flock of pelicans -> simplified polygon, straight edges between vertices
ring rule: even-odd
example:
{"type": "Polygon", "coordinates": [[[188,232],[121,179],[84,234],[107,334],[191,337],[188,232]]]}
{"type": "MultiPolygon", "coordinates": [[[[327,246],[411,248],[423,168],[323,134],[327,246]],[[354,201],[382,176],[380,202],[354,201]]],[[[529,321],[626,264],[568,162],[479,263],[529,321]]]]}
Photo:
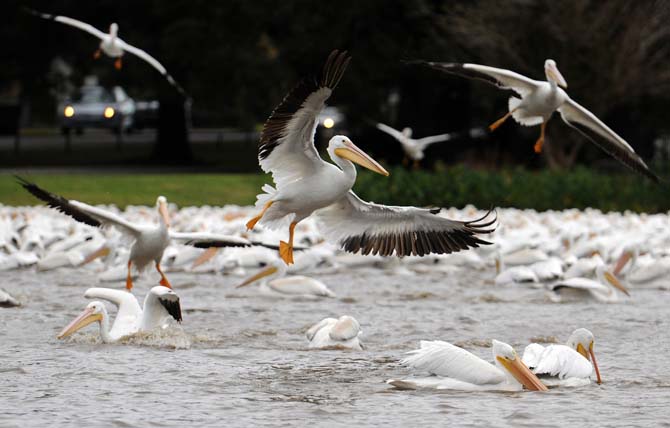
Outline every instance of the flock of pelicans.
{"type": "MultiPolygon", "coordinates": [[[[240,287],[260,281],[263,292],[281,296],[333,297],[334,293],[319,280],[295,274],[321,268],[341,269],[368,263],[413,272],[497,267],[496,286],[525,285],[543,290],[553,301],[588,298],[610,303],[630,294],[619,278],[625,277],[628,284],[649,284],[670,272],[669,239],[664,217],[571,212],[541,214],[504,209],[499,219],[493,211],[482,213],[468,207],[463,211],[381,205],[361,200],[352,190],[357,174],[355,164],[388,177],[387,170],[344,135],[331,138],[326,150],[333,163],[323,161],[313,142],[319,115],[351,61],[346,52],[332,51],[319,77],[304,80],[273,110],[261,134],[258,157],[262,170],[271,174],[275,185],[263,185],[254,217],[245,208],[184,209],[172,216],[164,196],[156,199],[157,225],[147,208],[131,208],[123,214],[56,195],[20,177],[18,183],[50,207],[77,220],[77,226],[62,215],[38,209],[0,208],[0,269],[36,265],[38,270],[102,263],[101,281],[125,281],[125,290],[92,287],[85,292],[86,298],[107,300],[119,308],[112,324],[104,304],[96,299],[57,336],[62,339],[97,321],[103,342],[114,342],[124,336],[164,326],[171,318],[181,322],[181,303],[163,269],[228,272],[263,266],[263,270],[241,283],[240,287]],[[142,307],[132,293],[134,276],[151,264],[160,275],[160,285],[151,288],[142,307]],[[455,214],[476,219],[459,221],[446,217],[455,214]],[[278,241],[278,230],[288,231],[288,238],[278,241]],[[495,238],[493,246],[483,235],[495,238]],[[350,257],[347,252],[369,257],[350,257]],[[239,247],[221,252],[221,247],[239,247]]],[[[548,385],[589,383],[592,372],[602,382],[594,353],[594,335],[582,327],[571,334],[565,345],[529,344],[521,358],[510,345],[493,340],[493,365],[445,341],[425,341],[402,362],[428,376],[388,381],[396,387],[478,390],[546,390],[548,385]]],[[[565,93],[567,84],[553,60],[545,61],[546,81],[536,81],[510,71],[474,64],[418,63],[446,72],[481,79],[517,93],[510,98],[508,112],[489,127],[492,131],[510,117],[525,126],[542,126],[534,151],[541,152],[546,124],[554,112],[623,164],[653,180],[659,181],[628,143],[565,93]]],[[[306,332],[311,347],[362,348],[360,323],[349,315],[324,319],[306,332]]],[[[156,59],[117,38],[118,26],[112,23],[109,35],[70,17],[37,15],[82,29],[101,38],[100,51],[119,60],[125,51],[147,60],[182,91],[156,59]]],[[[413,160],[420,160],[427,144],[448,139],[443,136],[413,140],[410,132],[399,132],[381,123],[378,128],[397,137],[413,160]]],[[[19,303],[5,295],[3,306],[19,303]]]]}

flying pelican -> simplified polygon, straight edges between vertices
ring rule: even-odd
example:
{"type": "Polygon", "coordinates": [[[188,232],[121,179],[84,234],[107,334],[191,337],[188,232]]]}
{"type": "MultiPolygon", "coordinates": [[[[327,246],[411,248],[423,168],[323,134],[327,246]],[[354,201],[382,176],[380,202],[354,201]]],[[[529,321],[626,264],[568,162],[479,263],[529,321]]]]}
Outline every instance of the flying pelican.
{"type": "Polygon", "coordinates": [[[345,315],[338,319],[330,318],[326,318],[311,327],[306,333],[306,337],[310,341],[309,348],[336,348],[358,350],[363,350],[363,345],[358,337],[362,334],[360,325],[356,319],[350,316],[345,315]]]}
{"type": "Polygon", "coordinates": [[[597,280],[581,277],[573,277],[560,280],[547,286],[551,294],[551,299],[557,301],[563,301],[566,293],[570,292],[571,296],[576,294],[577,299],[591,298],[600,302],[609,303],[618,301],[619,297],[615,290],[618,290],[627,296],[631,296],[628,291],[615,276],[607,268],[603,263],[595,268],[597,280]]]}
{"type": "Polygon", "coordinates": [[[566,345],[554,344],[545,347],[537,343],[531,343],[524,350],[522,361],[537,375],[544,375],[543,380],[547,383],[554,385],[571,384],[575,386],[581,383],[590,383],[590,375],[595,370],[598,385],[602,383],[601,377],[593,349],[595,340],[593,334],[585,328],[579,328],[570,335],[566,345]]]}
{"type": "MultiPolygon", "coordinates": [[[[199,232],[193,233],[182,233],[169,231],[170,221],[166,198],[162,196],[157,197],[156,205],[159,215],[159,224],[150,226],[131,223],[114,213],[51,193],[17,176],[19,183],[29,192],[52,208],[72,217],[78,221],[94,227],[102,227],[108,225],[113,225],[122,233],[134,239],[127,264],[126,288],[129,292],[133,286],[131,271],[133,264],[140,273],[147,265],[153,261],[156,269],[161,276],[160,284],[168,288],[172,288],[167,278],[161,269],[160,264],[163,254],[172,239],[200,248],[231,246],[249,246],[253,244],[249,241],[238,237],[199,232]]],[[[97,251],[97,256],[105,251],[97,251]]]]}
{"type": "Polygon", "coordinates": [[[447,141],[453,138],[454,134],[448,133],[425,137],[418,139],[412,138],[413,130],[407,126],[401,131],[397,130],[383,123],[377,123],[376,127],[383,132],[393,137],[400,143],[405,154],[404,163],[407,162],[408,158],[414,161],[414,167],[418,168],[420,162],[424,157],[424,150],[430,145],[439,142],[447,141]]]}
{"type": "Polygon", "coordinates": [[[405,256],[454,252],[489,243],[478,238],[475,234],[492,232],[487,227],[496,221],[482,222],[488,215],[477,220],[460,222],[438,216],[439,210],[410,207],[392,207],[365,202],[350,191],[356,180],[355,163],[387,177],[389,173],[345,136],[335,136],[330,140],[327,151],[335,165],[324,161],[319,155],[314,145],[314,137],[319,113],[348,66],[350,58],[346,53],[335,50],[328,57],[320,80],[312,79],[305,80],[286,96],[267,121],[261,135],[259,147],[259,162],[263,171],[272,173],[276,188],[266,184],[257,198],[257,206],[263,210],[246,224],[251,230],[257,222],[276,229],[289,224],[289,240],[280,242],[279,254],[286,264],[293,264],[293,238],[296,225],[316,211],[326,237],[340,245],[344,250],[355,253],[405,256]]]}
{"type": "Polygon", "coordinates": [[[237,288],[246,286],[262,279],[261,286],[261,292],[267,294],[277,296],[327,297],[335,297],[335,294],[323,283],[315,279],[300,275],[286,276],[288,268],[282,261],[278,260],[265,269],[247,279],[237,286],[237,288]]]}
{"type": "Polygon", "coordinates": [[[430,377],[416,377],[400,380],[393,379],[386,382],[400,389],[443,389],[473,391],[520,391],[523,387],[532,391],[546,391],[547,387],[528,368],[518,356],[514,348],[505,343],[493,339],[492,344],[492,350],[495,366],[461,348],[444,341],[420,341],[420,349],[409,352],[410,356],[400,362],[422,372],[430,373],[430,377]]]}
{"type": "Polygon", "coordinates": [[[154,286],[146,296],[143,309],[141,308],[135,296],[130,293],[124,291],[105,288],[90,288],[84,293],[86,298],[102,299],[110,302],[118,307],[117,315],[111,327],[108,313],[103,303],[99,301],[94,301],[88,304],[83,312],[79,315],[59,333],[58,338],[62,339],[95,322],[99,323],[101,337],[104,343],[113,343],[126,336],[134,334],[140,331],[148,331],[166,325],[166,321],[171,317],[180,323],[182,319],[179,296],[169,288],[161,286],[154,286]]]}
{"type": "Polygon", "coordinates": [[[418,61],[416,62],[444,72],[485,81],[505,90],[514,90],[521,98],[511,96],[509,100],[509,112],[490,126],[490,130],[495,130],[511,116],[520,124],[526,126],[541,125],[541,134],[534,147],[536,153],[540,153],[543,145],[546,125],[554,112],[558,111],[565,122],[577,130],[610,155],[631,169],[646,176],[655,182],[660,180],[648,167],[629,144],[600,120],[592,113],[571,99],[562,88],[567,88],[567,83],[552,59],[546,59],[544,68],[547,81],[537,81],[509,70],[468,63],[445,63],[418,61]]]}
{"type": "Polygon", "coordinates": [[[157,60],[144,51],[127,43],[118,37],[118,24],[112,23],[109,28],[109,33],[104,33],[91,25],[75,19],[63,16],[52,15],[31,10],[27,10],[32,14],[42,18],[57,22],[77,28],[86,32],[100,39],[99,49],[94,53],[94,58],[98,59],[103,53],[112,58],[115,58],[115,68],[119,71],[122,67],[122,56],[127,52],[136,56],[148,63],[165,77],[168,82],[173,86],[185,97],[188,97],[184,90],[167,71],[165,67],[157,60]]]}

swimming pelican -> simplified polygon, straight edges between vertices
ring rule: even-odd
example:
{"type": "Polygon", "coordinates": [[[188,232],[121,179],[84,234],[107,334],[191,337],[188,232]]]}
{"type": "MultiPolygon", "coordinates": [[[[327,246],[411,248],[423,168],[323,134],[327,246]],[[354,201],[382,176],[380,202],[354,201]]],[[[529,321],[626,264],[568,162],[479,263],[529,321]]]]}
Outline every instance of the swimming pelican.
{"type": "Polygon", "coordinates": [[[327,297],[335,297],[335,294],[323,283],[315,279],[306,276],[298,275],[286,276],[288,268],[282,261],[278,260],[265,269],[247,279],[237,286],[237,288],[244,287],[257,281],[262,280],[260,287],[262,293],[277,296],[327,297]]]}
{"type": "Polygon", "coordinates": [[[154,286],[146,296],[143,309],[141,308],[135,296],[128,292],[124,291],[105,288],[89,288],[85,293],[86,298],[102,299],[110,302],[118,307],[117,315],[111,327],[109,325],[109,316],[104,304],[99,301],[94,301],[88,304],[83,312],[78,316],[59,333],[58,338],[62,339],[95,322],[99,323],[101,337],[104,343],[113,343],[124,337],[142,331],[149,331],[155,328],[165,326],[167,320],[171,317],[180,323],[182,319],[179,296],[169,288],[161,286],[154,286]]]}
{"type": "Polygon", "coordinates": [[[314,145],[314,137],[318,115],[347,68],[350,58],[346,53],[335,50],[328,57],[320,80],[312,79],[305,80],[286,96],[267,121],[261,135],[259,147],[259,162],[263,171],[272,173],[276,188],[266,184],[257,198],[257,206],[263,210],[246,224],[251,230],[257,222],[276,229],[289,223],[289,240],[280,242],[279,254],[286,264],[293,264],[293,246],[295,225],[316,211],[322,227],[321,231],[330,240],[338,243],[344,250],[355,253],[405,256],[455,252],[488,243],[478,238],[476,234],[492,232],[487,227],[496,221],[483,222],[487,215],[475,221],[454,221],[438,216],[440,211],[413,207],[393,207],[364,202],[350,190],[357,179],[354,163],[386,176],[390,174],[345,136],[335,136],[330,140],[327,151],[335,165],[324,161],[319,155],[314,145]]]}
{"type": "Polygon", "coordinates": [[[392,379],[386,382],[400,389],[440,389],[474,391],[519,391],[525,388],[532,391],[546,391],[547,387],[528,368],[519,357],[513,347],[505,343],[493,339],[492,344],[492,350],[495,366],[461,348],[444,341],[420,341],[420,349],[409,352],[410,356],[400,362],[422,372],[430,373],[430,377],[416,377],[399,380],[392,379]]]}
{"type": "Polygon", "coordinates": [[[546,346],[536,343],[529,344],[524,351],[522,360],[535,374],[540,376],[544,375],[543,380],[546,384],[555,385],[569,384],[575,386],[585,383],[590,383],[590,375],[595,370],[598,385],[602,383],[600,373],[594,353],[594,335],[588,330],[584,328],[579,328],[570,335],[566,345],[554,344],[546,346]]]}
{"type": "Polygon", "coordinates": [[[603,263],[595,268],[597,280],[581,277],[574,277],[560,280],[547,286],[550,293],[550,298],[555,301],[564,301],[567,294],[580,300],[587,298],[592,298],[599,302],[610,303],[618,301],[619,297],[615,289],[623,293],[627,296],[630,296],[629,292],[621,283],[616,276],[611,273],[603,263]]]}
{"type": "Polygon", "coordinates": [[[627,142],[601,121],[592,113],[571,99],[562,88],[567,88],[567,84],[557,67],[554,60],[546,59],[544,68],[547,81],[537,81],[509,70],[468,63],[444,63],[417,61],[416,63],[423,64],[444,72],[486,81],[501,89],[515,91],[521,98],[513,96],[509,98],[509,112],[488,127],[493,131],[511,116],[520,124],[526,126],[541,125],[541,134],[534,147],[536,153],[540,153],[543,145],[546,125],[554,112],[558,111],[565,122],[577,130],[610,155],[628,167],[656,182],[660,179],[653,173],[627,142]]]}
{"type": "MultiPolygon", "coordinates": [[[[113,225],[122,233],[134,239],[127,264],[126,288],[129,292],[133,286],[131,271],[133,264],[141,273],[149,263],[154,262],[156,269],[161,276],[160,284],[165,287],[172,288],[167,278],[161,269],[160,264],[164,252],[172,238],[185,244],[201,248],[228,246],[248,246],[252,243],[244,238],[200,232],[192,233],[169,232],[170,221],[166,198],[162,196],[157,197],[156,205],[159,215],[159,224],[150,226],[130,223],[115,213],[51,193],[17,176],[19,183],[29,192],[52,208],[72,217],[78,221],[94,227],[102,227],[108,225],[113,225]]],[[[105,254],[100,249],[96,254],[105,254]]]]}
{"type": "Polygon", "coordinates": [[[4,307],[7,308],[12,307],[16,307],[21,305],[21,303],[7,292],[3,289],[0,288],[0,307],[4,307]]]}
{"type": "Polygon", "coordinates": [[[376,127],[383,132],[393,137],[400,143],[405,155],[404,159],[406,162],[408,158],[414,161],[414,165],[415,169],[419,166],[419,162],[424,158],[424,150],[430,145],[436,143],[450,140],[453,136],[453,134],[447,133],[416,139],[412,138],[413,129],[407,127],[400,131],[382,123],[377,123],[376,127]]]}
{"type": "Polygon", "coordinates": [[[99,58],[102,53],[112,58],[115,58],[115,68],[119,71],[122,67],[122,58],[125,52],[127,52],[140,58],[149,64],[164,76],[169,83],[173,86],[185,97],[188,97],[184,90],[167,71],[165,67],[157,60],[144,51],[127,43],[118,37],[118,24],[112,23],[109,28],[109,33],[104,33],[91,25],[69,17],[53,15],[30,10],[30,13],[39,17],[74,27],[84,31],[102,40],[101,41],[98,49],[94,54],[95,59],[99,58]]]}
{"type": "Polygon", "coordinates": [[[306,337],[310,341],[309,348],[336,348],[358,350],[363,350],[363,345],[358,337],[362,334],[360,325],[356,319],[350,316],[345,315],[338,319],[330,318],[326,318],[311,327],[306,333],[306,337]]]}

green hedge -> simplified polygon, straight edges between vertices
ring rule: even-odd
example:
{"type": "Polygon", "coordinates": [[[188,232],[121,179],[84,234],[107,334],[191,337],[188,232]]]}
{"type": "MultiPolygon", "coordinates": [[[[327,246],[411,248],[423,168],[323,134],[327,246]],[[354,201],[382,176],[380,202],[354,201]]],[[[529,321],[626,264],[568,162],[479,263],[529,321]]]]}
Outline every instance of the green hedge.
{"type": "Polygon", "coordinates": [[[480,208],[503,207],[533,208],[539,210],[556,210],[568,208],[598,208],[604,211],[667,212],[670,208],[670,193],[666,184],[657,185],[635,174],[610,174],[598,173],[583,167],[578,167],[570,171],[529,171],[521,168],[496,171],[482,171],[459,166],[449,168],[441,167],[436,172],[420,171],[409,171],[402,168],[390,169],[391,174],[388,178],[367,172],[360,173],[355,189],[362,198],[385,204],[427,206],[462,207],[470,203],[480,208]]]}

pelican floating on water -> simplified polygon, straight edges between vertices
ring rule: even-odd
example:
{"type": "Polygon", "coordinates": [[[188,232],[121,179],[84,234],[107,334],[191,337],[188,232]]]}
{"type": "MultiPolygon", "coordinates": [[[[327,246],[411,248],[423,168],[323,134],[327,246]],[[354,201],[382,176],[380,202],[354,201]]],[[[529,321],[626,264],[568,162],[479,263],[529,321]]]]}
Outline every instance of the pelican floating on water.
{"type": "Polygon", "coordinates": [[[319,297],[335,297],[335,294],[323,283],[315,279],[306,276],[296,275],[286,276],[288,269],[286,264],[279,260],[278,261],[242,282],[237,288],[240,288],[261,280],[261,292],[270,295],[287,297],[292,296],[306,297],[310,298],[319,297]]]}
{"type": "Polygon", "coordinates": [[[339,244],[344,250],[355,253],[405,256],[455,252],[488,243],[475,235],[493,231],[488,229],[496,220],[484,221],[488,214],[478,220],[464,222],[451,220],[439,216],[440,209],[386,206],[366,202],[358,198],[351,190],[356,180],[355,163],[385,176],[390,175],[383,167],[360,149],[346,136],[335,136],[330,140],[327,151],[334,164],[326,162],[320,157],[314,145],[314,137],[319,114],[347,68],[350,58],[346,53],[335,50],[328,57],[320,80],[312,79],[305,80],[286,96],[267,121],[261,135],[259,147],[259,163],[263,171],[272,173],[276,188],[266,184],[257,198],[257,206],[263,210],[246,224],[250,230],[259,222],[273,229],[289,226],[289,240],[280,242],[279,254],[286,264],[293,263],[294,230],[298,223],[316,212],[322,227],[321,232],[330,240],[339,244]]]}
{"type": "Polygon", "coordinates": [[[310,341],[309,348],[337,348],[359,350],[364,349],[359,337],[362,333],[360,325],[356,319],[350,316],[345,315],[338,319],[332,318],[326,318],[311,327],[306,333],[306,337],[310,341]]]}
{"type": "Polygon", "coordinates": [[[167,321],[170,317],[181,323],[182,318],[179,296],[169,288],[161,286],[154,286],[145,297],[143,309],[139,304],[135,296],[128,292],[124,291],[105,288],[89,288],[85,293],[86,298],[102,299],[115,304],[118,308],[117,315],[111,327],[108,313],[103,303],[99,301],[94,301],[88,304],[83,312],[79,315],[59,333],[58,338],[62,339],[95,322],[99,323],[101,337],[104,343],[113,343],[124,337],[142,331],[149,331],[155,328],[165,326],[167,321]]]}
{"type": "Polygon", "coordinates": [[[603,383],[594,353],[594,336],[588,329],[580,328],[573,332],[565,345],[553,344],[546,347],[537,343],[531,343],[525,348],[522,359],[525,364],[537,375],[542,376],[545,383],[553,385],[569,384],[575,386],[585,383],[590,383],[590,376],[595,369],[598,384],[603,383]]]}
{"type": "MultiPolygon", "coordinates": [[[[193,233],[182,233],[169,231],[170,221],[166,198],[162,196],[157,197],[156,207],[159,214],[159,225],[140,225],[129,222],[117,214],[74,200],[69,200],[61,196],[49,192],[17,176],[21,185],[29,192],[49,206],[85,224],[96,227],[102,227],[108,225],[113,225],[122,233],[134,239],[127,264],[126,288],[130,291],[133,286],[131,271],[133,264],[140,273],[149,263],[154,262],[156,269],[161,276],[160,284],[168,288],[172,288],[167,278],[161,269],[160,263],[164,252],[172,238],[185,244],[201,248],[232,246],[249,246],[253,244],[249,241],[238,237],[199,232],[193,233]]],[[[100,255],[105,253],[102,249],[94,254],[100,255]]]]}
{"type": "Polygon", "coordinates": [[[173,86],[185,97],[188,97],[184,90],[167,71],[165,67],[157,60],[143,50],[129,44],[118,37],[118,25],[115,23],[110,24],[109,33],[104,33],[91,25],[86,23],[69,17],[53,15],[30,10],[30,13],[39,17],[68,25],[84,31],[96,37],[101,40],[99,48],[94,54],[94,58],[99,58],[102,53],[112,58],[115,58],[115,68],[119,71],[122,67],[122,58],[125,52],[127,52],[140,58],[149,64],[164,76],[169,83],[173,86]]]}
{"type": "Polygon", "coordinates": [[[21,303],[7,292],[3,289],[0,288],[0,307],[8,308],[11,307],[16,307],[21,305],[21,303]]]}
{"type": "Polygon", "coordinates": [[[427,377],[416,377],[399,380],[389,379],[388,383],[400,389],[438,389],[476,391],[519,391],[525,388],[534,391],[546,391],[547,387],[528,368],[519,357],[513,347],[505,343],[493,339],[492,344],[492,350],[495,366],[461,348],[444,341],[420,341],[420,349],[409,352],[410,356],[400,362],[405,365],[431,375],[427,377]]]}
{"type": "Polygon", "coordinates": [[[633,170],[658,183],[659,178],[653,173],[628,143],[589,111],[570,98],[563,88],[567,88],[567,84],[557,67],[555,60],[547,59],[544,66],[547,81],[538,81],[509,70],[470,63],[447,63],[415,61],[441,71],[475,79],[483,80],[505,90],[513,90],[520,98],[511,95],[509,102],[509,112],[489,127],[493,131],[501,125],[511,116],[520,124],[526,126],[541,125],[541,134],[534,147],[537,153],[541,152],[547,123],[555,111],[559,112],[562,118],[568,125],[577,130],[614,158],[633,170]]]}
{"type": "Polygon", "coordinates": [[[607,268],[605,264],[601,264],[596,267],[595,271],[597,280],[581,277],[573,277],[560,280],[547,286],[551,294],[551,299],[555,301],[563,301],[572,297],[578,300],[593,299],[600,302],[609,303],[618,301],[619,297],[615,289],[629,297],[630,295],[628,291],[615,276],[607,268]]]}

